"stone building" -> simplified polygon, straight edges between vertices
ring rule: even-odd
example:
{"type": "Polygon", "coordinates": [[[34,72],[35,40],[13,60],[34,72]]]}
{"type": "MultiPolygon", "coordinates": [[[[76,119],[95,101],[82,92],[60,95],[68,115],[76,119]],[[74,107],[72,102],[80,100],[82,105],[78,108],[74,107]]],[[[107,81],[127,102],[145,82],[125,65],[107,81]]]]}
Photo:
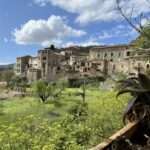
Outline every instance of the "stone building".
{"type": "Polygon", "coordinates": [[[91,63],[95,61],[97,62],[98,66],[99,69],[103,72],[110,74],[118,72],[124,73],[128,73],[129,70],[128,69],[129,62],[126,58],[130,57],[132,50],[132,46],[128,45],[116,45],[114,46],[102,46],[94,48],[91,49],[89,54],[89,58],[91,61],[91,63]]]}
{"type": "Polygon", "coordinates": [[[29,82],[35,81],[39,79],[47,80],[49,81],[57,79],[57,75],[60,74],[61,70],[61,67],[63,63],[64,60],[65,62],[65,56],[60,53],[60,50],[55,48],[51,46],[51,47],[46,48],[38,51],[38,53],[37,57],[27,56],[22,57],[18,57],[16,61],[16,66],[15,71],[16,75],[28,77],[27,78],[29,82]]]}
{"type": "Polygon", "coordinates": [[[132,46],[134,45],[117,45],[113,46],[108,46],[92,48],[90,51],[89,56],[90,61],[91,59],[91,63],[95,62],[96,60],[97,64],[98,65],[94,65],[98,68],[103,72],[107,72],[107,74],[119,73],[130,74],[137,74],[138,72],[142,72],[147,71],[150,67],[149,62],[150,64],[150,49],[137,49],[132,46]]]}
{"type": "Polygon", "coordinates": [[[129,63],[129,66],[128,67],[130,71],[130,73],[136,74],[138,72],[143,72],[148,71],[149,73],[150,69],[150,49],[134,49],[131,53],[131,54],[127,59],[126,57],[126,61],[130,62],[129,63]]]}
{"type": "Polygon", "coordinates": [[[40,50],[38,51],[39,65],[41,69],[41,77],[42,79],[50,81],[53,80],[57,79],[57,75],[61,69],[61,65],[64,60],[65,62],[65,56],[62,54],[52,50],[53,49],[43,49],[45,50],[40,50]]]}
{"type": "Polygon", "coordinates": [[[101,60],[116,61],[121,60],[130,55],[130,46],[128,45],[116,45],[114,46],[103,46],[97,47],[90,49],[90,60],[97,59],[97,60],[101,60]]]}
{"type": "Polygon", "coordinates": [[[26,55],[28,56],[19,57],[18,56],[16,60],[15,71],[16,75],[22,76],[26,76],[27,74],[27,70],[29,66],[29,61],[31,57],[32,56],[26,55]]]}
{"type": "Polygon", "coordinates": [[[25,76],[31,82],[40,79],[51,81],[56,80],[60,78],[67,78],[67,76],[72,76],[75,74],[81,75],[84,74],[108,74],[110,75],[118,73],[129,74],[136,74],[137,72],[141,72],[146,71],[150,69],[150,49],[136,49],[131,45],[116,45],[112,46],[97,46],[81,47],[77,46],[59,49],[58,49],[53,46],[43,49],[38,51],[38,55],[35,57],[30,56],[18,57],[17,59],[15,71],[17,75],[25,76]]]}

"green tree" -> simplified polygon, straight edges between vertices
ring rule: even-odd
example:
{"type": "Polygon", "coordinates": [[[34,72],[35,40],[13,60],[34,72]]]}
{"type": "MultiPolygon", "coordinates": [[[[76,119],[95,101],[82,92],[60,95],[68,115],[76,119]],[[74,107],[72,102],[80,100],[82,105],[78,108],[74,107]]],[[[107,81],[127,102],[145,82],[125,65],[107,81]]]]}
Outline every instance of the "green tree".
{"type": "Polygon", "coordinates": [[[52,88],[47,82],[40,80],[41,81],[37,81],[35,84],[34,90],[36,95],[40,98],[43,103],[47,101],[47,100],[51,94],[53,89],[52,88]]]}
{"type": "Polygon", "coordinates": [[[9,86],[12,79],[14,75],[14,72],[11,70],[6,70],[8,71],[3,71],[1,75],[1,76],[2,79],[0,79],[4,81],[7,82],[7,86],[9,86]]]}
{"type": "Polygon", "coordinates": [[[62,92],[65,88],[65,85],[62,83],[57,83],[51,82],[49,83],[45,81],[41,80],[37,81],[34,85],[34,88],[33,88],[36,95],[40,98],[43,103],[45,103],[48,99],[49,98],[53,99],[54,100],[60,96],[62,92]]]}
{"type": "MultiPolygon", "coordinates": [[[[141,34],[137,39],[135,42],[135,46],[137,47],[144,48],[150,48],[150,39],[147,37],[141,34]]],[[[146,27],[145,26],[144,30],[146,33],[150,35],[150,25],[146,27]]]]}
{"type": "Polygon", "coordinates": [[[26,87],[28,86],[28,82],[26,77],[17,76],[13,76],[10,81],[9,83],[9,87],[12,89],[17,89],[15,88],[20,89],[22,89],[22,91],[26,91],[26,87]]]}

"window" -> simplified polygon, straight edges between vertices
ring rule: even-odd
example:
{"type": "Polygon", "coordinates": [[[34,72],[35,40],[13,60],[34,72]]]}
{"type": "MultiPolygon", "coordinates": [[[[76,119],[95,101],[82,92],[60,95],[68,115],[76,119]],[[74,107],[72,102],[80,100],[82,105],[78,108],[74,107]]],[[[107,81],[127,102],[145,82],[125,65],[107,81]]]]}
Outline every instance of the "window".
{"type": "Polygon", "coordinates": [[[43,57],[43,60],[46,60],[46,57],[43,57]]]}
{"type": "Polygon", "coordinates": [[[106,54],[105,52],[104,57],[107,57],[107,53],[106,54]]]}
{"type": "Polygon", "coordinates": [[[138,63],[138,68],[137,66],[138,74],[141,70],[141,63],[138,63]]]}
{"type": "Polygon", "coordinates": [[[114,55],[113,51],[112,53],[111,51],[111,57],[115,56],[114,55]]]}
{"type": "Polygon", "coordinates": [[[119,52],[118,55],[119,58],[121,56],[121,52],[119,52]]]}
{"type": "Polygon", "coordinates": [[[57,70],[57,71],[61,71],[59,70],[61,69],[58,65],[57,70]]]}
{"type": "Polygon", "coordinates": [[[100,54],[98,54],[97,57],[100,58],[100,54]]]}
{"type": "Polygon", "coordinates": [[[17,67],[20,67],[21,65],[22,64],[17,64],[17,67]]]}
{"type": "Polygon", "coordinates": [[[89,70],[86,68],[84,68],[83,71],[86,72],[89,70]]]}
{"type": "Polygon", "coordinates": [[[150,69],[150,64],[147,64],[146,67],[148,69],[150,69]]]}
{"type": "Polygon", "coordinates": [[[46,64],[44,62],[42,65],[43,69],[45,69],[46,64]]]}
{"type": "Polygon", "coordinates": [[[127,55],[128,56],[130,56],[130,52],[128,50],[127,55]]]}
{"type": "Polygon", "coordinates": [[[81,62],[81,66],[85,66],[85,63],[83,62],[81,62]]]}
{"type": "Polygon", "coordinates": [[[113,67],[113,73],[116,69],[116,66],[114,64],[113,67]]]}

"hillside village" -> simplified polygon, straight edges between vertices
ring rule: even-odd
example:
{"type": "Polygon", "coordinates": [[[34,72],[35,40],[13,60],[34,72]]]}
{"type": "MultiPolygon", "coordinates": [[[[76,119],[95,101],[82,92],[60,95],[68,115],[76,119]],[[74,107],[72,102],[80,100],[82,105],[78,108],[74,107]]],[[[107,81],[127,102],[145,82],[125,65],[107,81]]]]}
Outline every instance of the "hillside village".
{"type": "Polygon", "coordinates": [[[67,78],[87,75],[91,76],[100,75],[109,75],[119,73],[130,75],[135,75],[139,72],[148,71],[150,68],[150,49],[137,49],[132,45],[127,45],[123,45],[105,46],[89,46],[85,47],[75,46],[64,48],[59,48],[61,49],[55,48],[53,44],[50,47],[42,49],[38,51],[37,56],[34,57],[29,55],[25,56],[18,57],[16,60],[15,71],[16,75],[23,76],[27,78],[31,82],[36,80],[41,79],[49,81],[56,80],[60,78],[67,78]]]}
{"type": "Polygon", "coordinates": [[[0,26],[0,150],[150,150],[150,0],[0,0],[0,17],[1,21],[0,26]]]}

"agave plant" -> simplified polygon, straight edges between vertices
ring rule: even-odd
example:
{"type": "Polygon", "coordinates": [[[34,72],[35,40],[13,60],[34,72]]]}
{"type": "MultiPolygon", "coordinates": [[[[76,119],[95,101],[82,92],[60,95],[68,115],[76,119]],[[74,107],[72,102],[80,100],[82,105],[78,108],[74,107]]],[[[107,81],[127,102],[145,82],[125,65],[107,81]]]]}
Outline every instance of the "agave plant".
{"type": "Polygon", "coordinates": [[[131,77],[125,80],[122,80],[118,82],[119,84],[119,91],[117,95],[117,97],[122,94],[126,93],[130,93],[132,95],[132,99],[129,102],[125,110],[123,117],[123,121],[124,123],[131,122],[136,120],[140,120],[146,117],[150,116],[150,79],[147,75],[140,73],[139,73],[137,77],[131,77]]]}

